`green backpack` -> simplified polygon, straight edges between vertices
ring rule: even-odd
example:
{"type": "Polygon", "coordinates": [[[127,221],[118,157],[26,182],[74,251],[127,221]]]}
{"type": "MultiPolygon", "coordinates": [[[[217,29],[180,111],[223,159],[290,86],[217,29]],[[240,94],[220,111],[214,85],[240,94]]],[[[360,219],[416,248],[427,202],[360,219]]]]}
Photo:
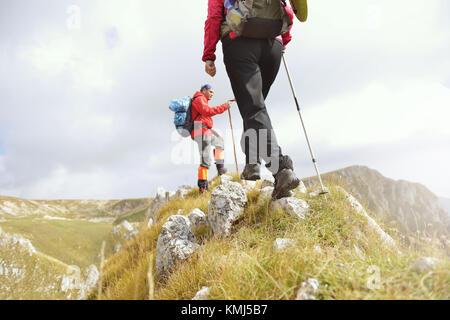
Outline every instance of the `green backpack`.
{"type": "Polygon", "coordinates": [[[278,0],[233,0],[225,2],[226,15],[225,20],[222,24],[221,29],[222,36],[232,31],[238,36],[261,39],[268,39],[276,37],[287,32],[292,23],[285,9],[286,2],[278,0]]]}

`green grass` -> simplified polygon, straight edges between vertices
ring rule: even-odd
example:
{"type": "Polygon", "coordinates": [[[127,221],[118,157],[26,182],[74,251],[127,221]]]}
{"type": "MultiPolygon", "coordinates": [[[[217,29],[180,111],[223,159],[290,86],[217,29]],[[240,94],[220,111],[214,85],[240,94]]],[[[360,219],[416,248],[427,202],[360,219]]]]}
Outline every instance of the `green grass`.
{"type": "Polygon", "coordinates": [[[147,208],[126,214],[123,215],[117,218],[113,223],[113,225],[117,225],[121,224],[125,220],[129,222],[142,222],[145,220],[148,210],[148,208],[147,208]]]}
{"type": "MultiPolygon", "coordinates": [[[[258,191],[248,191],[248,203],[240,220],[235,224],[232,235],[224,239],[218,239],[209,232],[202,236],[202,246],[189,260],[179,264],[165,283],[154,277],[156,285],[154,299],[191,299],[202,286],[211,287],[210,299],[248,299],[252,300],[269,299],[294,299],[301,283],[313,276],[321,282],[316,299],[446,299],[450,294],[450,265],[447,254],[435,246],[405,247],[400,244],[395,233],[391,234],[403,253],[402,255],[384,245],[368,225],[364,217],[354,211],[338,188],[330,186],[331,193],[326,200],[322,197],[310,198],[304,195],[296,195],[307,201],[311,208],[304,221],[286,215],[280,211],[271,211],[269,201],[258,202],[258,191]],[[431,273],[417,273],[409,270],[408,266],[414,258],[425,255],[438,257],[443,262],[431,273]],[[273,249],[275,238],[290,238],[295,240],[295,245],[280,252],[273,249]],[[371,287],[372,269],[376,272],[378,289],[371,287]],[[355,247],[359,248],[363,255],[356,254],[355,247]]],[[[193,208],[199,208],[206,213],[210,194],[199,195],[194,189],[185,200],[172,200],[157,213],[157,222],[150,228],[143,228],[138,236],[124,245],[123,249],[109,259],[104,271],[103,299],[149,299],[148,274],[150,257],[155,255],[156,242],[162,226],[169,216],[177,213],[181,208],[187,216],[193,208]]],[[[219,181],[212,182],[212,189],[219,181]]],[[[95,299],[95,292],[90,297],[95,299]]]]}
{"type": "Polygon", "coordinates": [[[111,224],[103,223],[95,223],[87,221],[77,220],[54,220],[44,219],[37,217],[26,217],[22,218],[10,218],[6,222],[0,223],[0,227],[6,232],[12,234],[19,234],[31,241],[36,250],[55,258],[69,265],[76,265],[82,268],[87,267],[92,264],[98,265],[100,260],[98,257],[103,240],[107,240],[107,252],[112,253],[112,245],[110,233],[113,227],[111,224]]]}

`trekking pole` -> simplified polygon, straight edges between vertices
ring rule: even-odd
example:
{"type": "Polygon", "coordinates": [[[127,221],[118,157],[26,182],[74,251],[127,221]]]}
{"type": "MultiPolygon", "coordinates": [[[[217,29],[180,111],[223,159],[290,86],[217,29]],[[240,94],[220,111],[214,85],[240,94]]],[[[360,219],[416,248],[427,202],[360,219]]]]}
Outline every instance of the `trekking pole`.
{"type": "Polygon", "coordinates": [[[320,173],[318,168],[317,161],[314,155],[308,136],[306,129],[301,112],[298,100],[296,94],[295,90],[286,61],[285,57],[283,52],[282,58],[287,74],[292,91],[296,105],[300,118],[305,136],[307,141],[308,146],[312,159],[313,164],[322,190],[319,195],[324,195],[328,193],[323,184],[320,173]]]}
{"type": "MultiPolygon", "coordinates": [[[[232,135],[233,144],[234,154],[236,169],[238,174],[239,174],[239,170],[238,165],[236,152],[235,143],[233,127],[232,123],[231,112],[229,107],[228,112],[229,116],[230,124],[232,135]]],[[[233,102],[236,101],[234,98],[233,102]]]]}

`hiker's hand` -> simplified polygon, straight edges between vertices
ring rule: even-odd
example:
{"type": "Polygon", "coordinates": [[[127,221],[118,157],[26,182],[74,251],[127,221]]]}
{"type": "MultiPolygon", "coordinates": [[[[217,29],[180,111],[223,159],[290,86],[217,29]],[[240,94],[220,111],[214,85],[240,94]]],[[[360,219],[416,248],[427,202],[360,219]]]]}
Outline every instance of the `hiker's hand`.
{"type": "Polygon", "coordinates": [[[286,51],[286,46],[283,46],[282,53],[284,54],[286,51]]]}
{"type": "Polygon", "coordinates": [[[227,109],[230,109],[232,104],[234,101],[232,100],[230,100],[226,102],[227,109]]]}
{"type": "Polygon", "coordinates": [[[216,75],[216,71],[215,62],[211,60],[207,60],[205,63],[205,69],[206,73],[213,77],[216,75]]]}

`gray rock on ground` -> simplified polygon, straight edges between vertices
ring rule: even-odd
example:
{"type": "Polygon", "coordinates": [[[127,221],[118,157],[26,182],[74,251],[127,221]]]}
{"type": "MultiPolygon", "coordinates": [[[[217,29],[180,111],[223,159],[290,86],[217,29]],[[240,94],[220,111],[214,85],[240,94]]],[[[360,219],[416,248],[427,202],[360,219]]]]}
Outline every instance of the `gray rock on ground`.
{"type": "Polygon", "coordinates": [[[256,187],[256,181],[246,180],[242,180],[242,185],[246,191],[250,191],[256,187]]]}
{"type": "Polygon", "coordinates": [[[261,184],[261,189],[263,189],[267,187],[274,187],[274,182],[272,180],[264,179],[261,184]]]}
{"type": "Polygon", "coordinates": [[[289,198],[284,198],[274,201],[271,206],[272,210],[277,210],[281,208],[282,211],[292,216],[296,217],[300,219],[305,219],[305,215],[308,211],[309,210],[309,206],[306,202],[306,201],[293,197],[287,197],[289,198]]]}
{"type": "Polygon", "coordinates": [[[179,215],[172,215],[162,227],[161,232],[157,240],[156,255],[156,272],[159,277],[163,279],[166,278],[173,269],[177,262],[188,259],[198,248],[195,237],[191,229],[190,222],[187,217],[179,215]]]}
{"type": "Polygon", "coordinates": [[[302,180],[301,182],[300,180],[300,183],[298,187],[295,189],[298,190],[300,193],[305,194],[307,193],[307,190],[305,185],[302,180]]]}
{"type": "Polygon", "coordinates": [[[297,295],[296,300],[315,300],[314,294],[315,294],[318,289],[320,284],[318,280],[314,278],[309,278],[306,282],[302,282],[300,289],[297,291],[297,295]]]}
{"type": "Polygon", "coordinates": [[[188,218],[191,224],[191,229],[194,233],[201,232],[201,231],[206,229],[209,225],[208,220],[204,212],[197,208],[194,208],[188,216],[188,218]]]}
{"type": "Polygon", "coordinates": [[[221,184],[224,184],[231,181],[233,178],[232,176],[228,174],[223,174],[225,175],[221,175],[220,178],[221,184]]]}
{"type": "Polygon", "coordinates": [[[435,258],[431,257],[420,257],[416,259],[410,264],[410,270],[417,272],[432,271],[436,268],[436,266],[439,262],[439,260],[435,258]]]}
{"type": "Polygon", "coordinates": [[[232,224],[239,219],[244,210],[244,207],[247,202],[247,197],[243,187],[238,182],[228,182],[215,187],[211,194],[211,199],[208,206],[208,220],[215,235],[222,236],[230,235],[232,224]]]}
{"type": "Polygon", "coordinates": [[[272,195],[274,188],[275,187],[267,186],[263,188],[261,188],[260,193],[258,199],[258,203],[260,203],[264,201],[270,200],[272,197],[272,195]]]}
{"type": "Polygon", "coordinates": [[[164,188],[159,187],[156,194],[154,199],[149,209],[147,216],[148,218],[152,218],[154,220],[155,216],[158,211],[169,199],[169,194],[167,193],[166,192],[164,188]]]}
{"type": "Polygon", "coordinates": [[[275,251],[280,251],[287,248],[287,247],[292,246],[295,244],[295,240],[286,238],[277,238],[274,242],[274,247],[275,251]]]}
{"type": "Polygon", "coordinates": [[[192,300],[208,300],[210,292],[210,288],[208,287],[202,287],[202,289],[197,292],[195,296],[192,300]]]}
{"type": "Polygon", "coordinates": [[[192,190],[192,187],[187,185],[181,185],[176,192],[176,197],[183,199],[185,198],[188,193],[192,190]]]}
{"type": "Polygon", "coordinates": [[[119,244],[116,244],[113,251],[115,252],[113,253],[117,253],[122,248],[122,244],[118,243],[119,244]]]}

